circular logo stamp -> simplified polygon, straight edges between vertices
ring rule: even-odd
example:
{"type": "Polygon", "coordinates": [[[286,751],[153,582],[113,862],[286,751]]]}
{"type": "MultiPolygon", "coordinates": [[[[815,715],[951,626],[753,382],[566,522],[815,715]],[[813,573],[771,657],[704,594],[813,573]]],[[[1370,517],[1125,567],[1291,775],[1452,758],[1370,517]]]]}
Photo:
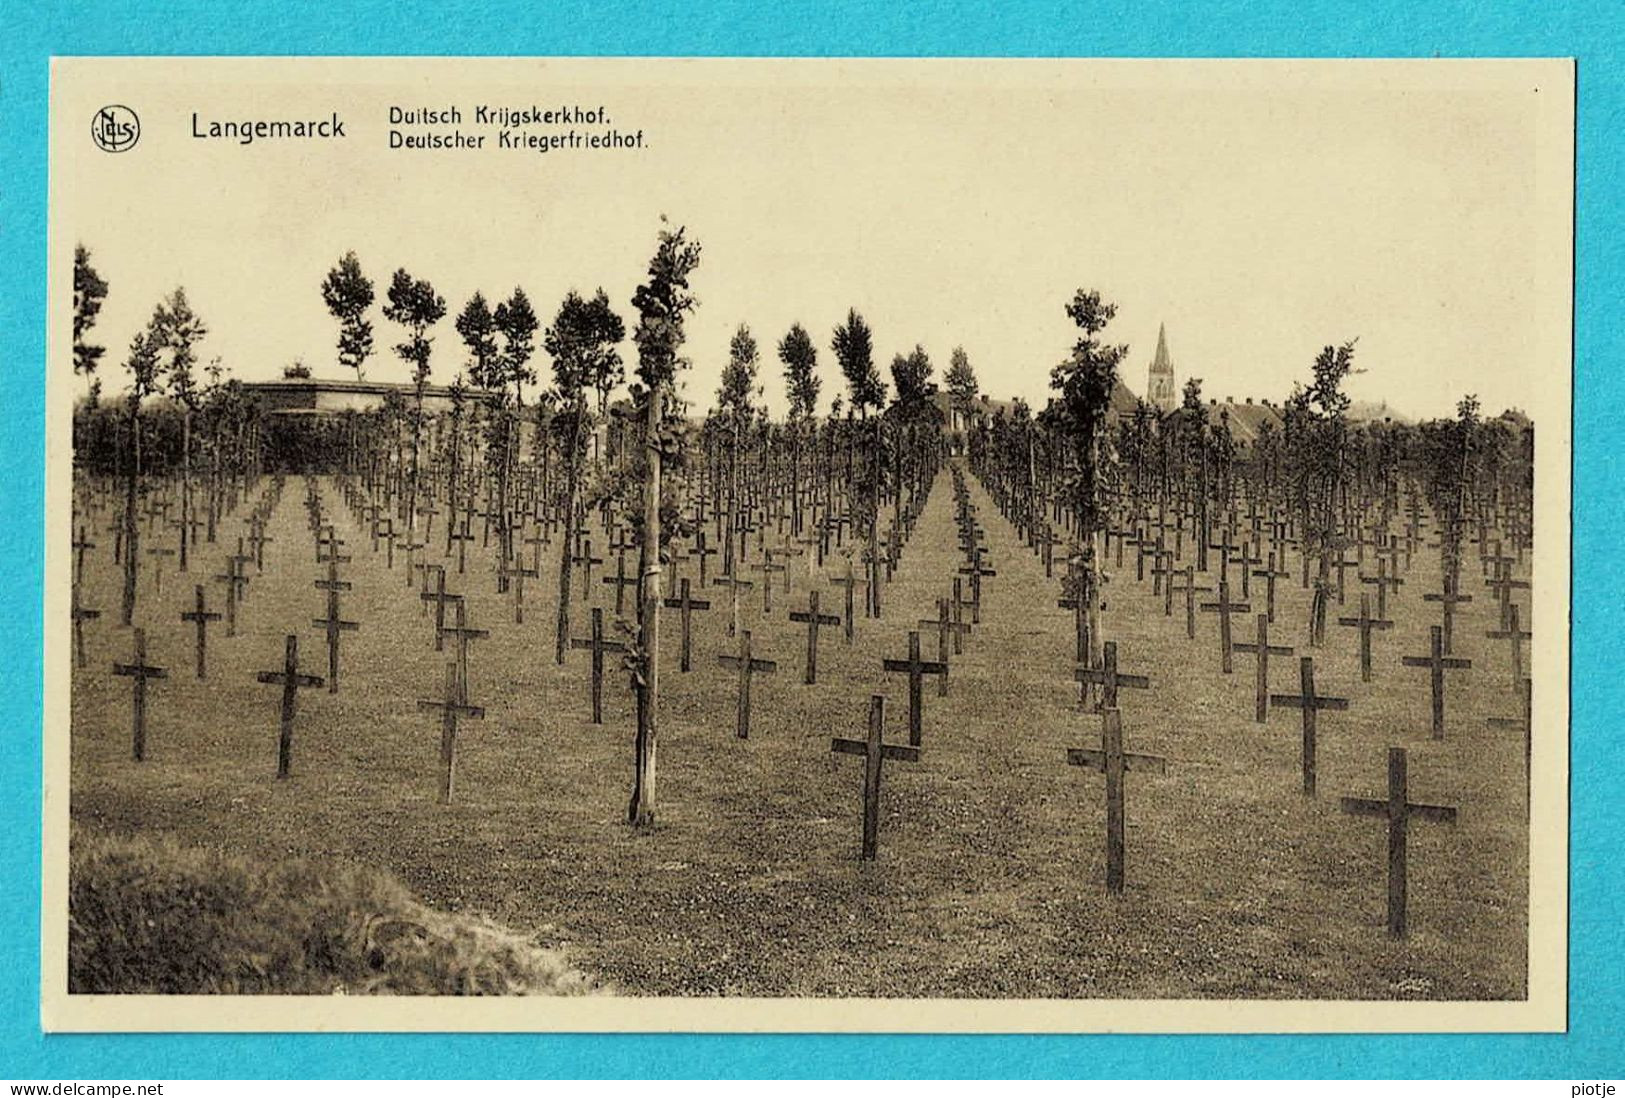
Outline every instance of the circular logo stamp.
{"type": "Polygon", "coordinates": [[[126,151],[136,144],[140,135],[140,122],[134,111],[126,106],[114,104],[97,110],[92,122],[91,134],[96,145],[104,151],[114,153],[126,151]]]}

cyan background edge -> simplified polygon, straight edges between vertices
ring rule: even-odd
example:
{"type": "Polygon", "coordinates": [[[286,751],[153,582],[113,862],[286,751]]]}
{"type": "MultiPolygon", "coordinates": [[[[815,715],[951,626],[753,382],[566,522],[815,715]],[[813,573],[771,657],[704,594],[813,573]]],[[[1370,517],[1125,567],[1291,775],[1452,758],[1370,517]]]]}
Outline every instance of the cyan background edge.
{"type": "Polygon", "coordinates": [[[0,735],[0,866],[9,885],[0,913],[0,962],[11,977],[0,994],[0,1078],[719,1076],[775,1075],[1297,1077],[1581,1077],[1622,1075],[1625,902],[1621,897],[1625,803],[1618,784],[1625,760],[1607,716],[1620,711],[1625,689],[1608,674],[1616,648],[1607,622],[1622,600],[1614,590],[1624,507],[1613,488],[1619,431],[1621,336],[1613,325],[1625,263],[1618,168],[1625,111],[1619,10],[1604,2],[1490,4],[1369,1],[1356,9],[1328,0],[1187,4],[1018,2],[879,5],[797,2],[772,6],[725,0],[686,3],[570,2],[531,12],[482,2],[449,10],[425,3],[162,4],[144,1],[7,15],[0,56],[0,325],[15,381],[10,414],[0,421],[0,464],[10,475],[0,523],[0,558],[17,568],[0,610],[0,634],[13,642],[0,667],[0,696],[16,719],[0,735]],[[602,1035],[332,1035],[42,1036],[38,1017],[44,337],[46,238],[46,105],[51,54],[443,54],[979,56],[1578,56],[1577,182],[1570,1031],[1567,1035],[1359,1037],[1022,1037],[602,1035]]]}

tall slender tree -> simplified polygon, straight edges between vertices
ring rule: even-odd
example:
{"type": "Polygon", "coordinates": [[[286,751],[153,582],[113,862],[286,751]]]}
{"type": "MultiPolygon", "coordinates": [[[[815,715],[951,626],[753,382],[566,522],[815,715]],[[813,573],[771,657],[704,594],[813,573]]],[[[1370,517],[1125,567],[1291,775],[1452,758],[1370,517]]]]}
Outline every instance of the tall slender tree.
{"type": "Polygon", "coordinates": [[[182,416],[181,466],[182,470],[179,563],[182,572],[189,567],[189,549],[194,542],[192,515],[191,464],[193,419],[200,403],[200,389],[193,370],[197,360],[196,346],[207,334],[207,327],[192,309],[183,288],[178,287],[159,306],[154,318],[168,358],[167,374],[169,393],[181,408],[182,416]]]}
{"type": "Polygon", "coordinates": [[[328,273],[322,285],[322,293],[327,309],[341,323],[337,346],[340,366],[354,370],[358,381],[364,379],[364,363],[373,351],[373,325],[364,315],[375,299],[373,283],[363,273],[355,252],[349,250],[328,273]]]}
{"type": "Polygon", "coordinates": [[[700,260],[700,244],[687,239],[684,228],[662,228],[644,283],[640,284],[631,302],[640,319],[633,336],[639,355],[638,375],[643,391],[645,465],[640,558],[637,719],[634,784],[628,808],[628,821],[636,827],[651,827],[655,819],[659,653],[660,562],[662,549],[661,484],[663,462],[680,451],[680,439],[666,424],[666,405],[676,402],[675,383],[677,372],[687,364],[679,355],[685,339],[685,320],[698,302],[690,289],[690,279],[700,260]]]}
{"type": "Polygon", "coordinates": [[[1091,662],[1095,660],[1099,644],[1099,616],[1103,578],[1100,570],[1105,558],[1103,539],[1106,523],[1106,501],[1104,496],[1112,455],[1106,423],[1119,365],[1129,351],[1127,345],[1107,345],[1098,338],[1115,314],[1116,306],[1103,300],[1098,291],[1078,289],[1065,311],[1081,332],[1068,359],[1051,371],[1051,386],[1057,393],[1047,410],[1048,426],[1070,445],[1072,474],[1065,486],[1084,547],[1079,597],[1086,598],[1091,662]]]}
{"type": "Polygon", "coordinates": [[[572,568],[579,518],[580,485],[590,418],[587,394],[602,376],[620,376],[623,366],[617,346],[625,337],[625,324],[612,308],[605,292],[600,288],[592,299],[583,299],[575,290],[568,293],[543,337],[543,347],[553,360],[555,413],[552,422],[560,446],[564,477],[564,543],[559,556],[559,577],[555,659],[562,666],[569,643],[572,568]]]}
{"type": "MultiPolygon", "coordinates": [[[[741,461],[755,407],[754,399],[757,394],[758,346],[747,325],[741,324],[730,340],[729,360],[724,368],[717,397],[718,410],[728,430],[730,457],[728,536],[723,555],[724,573],[736,577],[736,543],[743,525],[741,501],[741,461]]],[[[736,586],[734,590],[732,627],[730,634],[737,629],[739,605],[736,586]]]]}
{"type": "Polygon", "coordinates": [[[139,527],[137,511],[143,465],[141,406],[144,399],[160,391],[166,365],[163,358],[165,343],[159,316],[156,312],[146,329],[133,338],[124,366],[132,378],[127,398],[129,451],[125,468],[126,482],[124,514],[124,581],[120,623],[131,626],[136,601],[139,560],[139,527]]]}
{"type": "Polygon", "coordinates": [[[384,311],[385,318],[407,329],[407,339],[394,347],[398,356],[412,367],[414,402],[411,415],[412,434],[405,514],[409,542],[415,541],[417,501],[420,473],[420,455],[424,422],[424,397],[430,375],[432,340],[428,333],[430,328],[446,315],[445,301],[426,280],[415,280],[402,268],[394,272],[384,311]]]}
{"type": "Polygon", "coordinates": [[[817,350],[805,328],[799,322],[794,324],[778,345],[778,355],[784,367],[784,377],[789,406],[788,414],[791,454],[792,533],[800,536],[803,530],[801,499],[801,471],[803,450],[812,431],[813,417],[822,382],[816,374],[817,350]]]}

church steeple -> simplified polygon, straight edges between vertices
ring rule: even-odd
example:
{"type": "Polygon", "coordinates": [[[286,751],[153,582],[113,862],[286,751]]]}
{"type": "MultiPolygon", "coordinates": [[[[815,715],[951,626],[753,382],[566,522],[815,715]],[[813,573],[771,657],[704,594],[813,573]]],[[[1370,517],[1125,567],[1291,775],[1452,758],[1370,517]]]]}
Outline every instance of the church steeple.
{"type": "Polygon", "coordinates": [[[1164,413],[1171,411],[1175,408],[1175,388],[1173,367],[1167,346],[1165,324],[1161,324],[1155,354],[1149,370],[1147,401],[1164,413]]]}

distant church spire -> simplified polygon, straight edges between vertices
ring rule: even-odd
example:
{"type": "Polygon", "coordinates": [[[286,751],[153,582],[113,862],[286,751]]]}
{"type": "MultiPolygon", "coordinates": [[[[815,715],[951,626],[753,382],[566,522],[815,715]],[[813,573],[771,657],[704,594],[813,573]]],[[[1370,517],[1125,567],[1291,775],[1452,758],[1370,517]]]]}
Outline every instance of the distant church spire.
{"type": "Polygon", "coordinates": [[[1175,408],[1175,384],[1173,367],[1167,346],[1165,324],[1159,326],[1159,334],[1155,354],[1149,370],[1147,400],[1165,414],[1175,408]]]}

